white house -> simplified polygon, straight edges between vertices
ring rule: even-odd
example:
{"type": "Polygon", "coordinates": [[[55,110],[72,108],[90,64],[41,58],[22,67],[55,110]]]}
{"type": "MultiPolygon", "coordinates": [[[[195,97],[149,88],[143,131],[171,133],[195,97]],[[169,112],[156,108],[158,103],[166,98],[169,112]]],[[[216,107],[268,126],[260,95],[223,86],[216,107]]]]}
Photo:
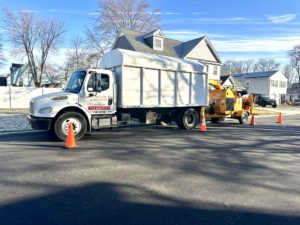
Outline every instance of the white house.
{"type": "Polygon", "coordinates": [[[276,71],[272,71],[256,72],[250,73],[234,74],[233,76],[239,80],[247,89],[248,93],[255,94],[267,95],[271,98],[275,99],[279,105],[280,103],[286,99],[287,89],[287,83],[288,79],[287,78],[281,71],[277,70],[276,71]]]}
{"type": "Polygon", "coordinates": [[[188,41],[184,42],[172,39],[167,38],[159,28],[153,31],[148,33],[144,33],[138,32],[132,30],[122,29],[118,34],[112,46],[112,50],[117,48],[124,49],[134,51],[154,54],[158,55],[162,55],[184,59],[188,59],[198,61],[206,66],[206,71],[208,74],[209,79],[220,80],[220,68],[222,64],[221,60],[209,39],[205,36],[201,37],[188,41]]]}
{"type": "MultiPolygon", "coordinates": [[[[16,67],[11,67],[11,73],[8,78],[7,81],[7,85],[9,85],[21,87],[34,87],[34,82],[28,64],[12,64],[15,65],[19,65],[16,67]]],[[[52,79],[51,78],[47,73],[43,74],[42,81],[41,81],[43,86],[48,85],[53,83],[52,79]]]]}

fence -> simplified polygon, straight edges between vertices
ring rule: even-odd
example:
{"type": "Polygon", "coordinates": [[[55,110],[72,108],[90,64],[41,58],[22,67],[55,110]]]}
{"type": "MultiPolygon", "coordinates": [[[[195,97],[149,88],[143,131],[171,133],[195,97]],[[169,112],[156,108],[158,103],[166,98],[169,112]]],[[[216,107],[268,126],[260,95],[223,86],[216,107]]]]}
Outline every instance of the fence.
{"type": "Polygon", "coordinates": [[[2,86],[4,87],[0,87],[0,109],[28,109],[30,100],[34,97],[50,93],[56,92],[60,92],[62,88],[38,88],[26,87],[22,87],[2,86]]]}

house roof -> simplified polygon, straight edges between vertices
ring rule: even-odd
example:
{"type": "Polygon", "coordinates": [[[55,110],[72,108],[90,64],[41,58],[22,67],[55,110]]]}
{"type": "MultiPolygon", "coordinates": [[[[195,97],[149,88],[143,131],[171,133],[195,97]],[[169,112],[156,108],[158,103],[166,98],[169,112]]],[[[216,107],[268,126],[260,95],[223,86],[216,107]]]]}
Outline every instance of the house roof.
{"type": "Polygon", "coordinates": [[[279,71],[280,70],[275,70],[273,71],[267,71],[257,72],[247,73],[235,74],[231,75],[238,79],[256,78],[266,77],[270,77],[279,71]]]}
{"type": "MultiPolygon", "coordinates": [[[[167,38],[164,38],[164,46],[163,51],[155,50],[148,46],[145,40],[145,34],[137,31],[123,29],[122,32],[126,37],[135,50],[135,51],[153,54],[164,55],[172,57],[179,57],[179,52],[176,51],[178,51],[175,47],[181,44],[183,42],[167,38]]],[[[149,36],[149,33],[146,34],[147,35],[149,36]]],[[[114,45],[112,48],[114,49],[114,45]]]]}
{"type": "Polygon", "coordinates": [[[234,77],[230,75],[226,75],[228,76],[221,76],[220,78],[223,85],[229,78],[231,81],[231,83],[233,83],[235,87],[236,90],[239,91],[245,90],[245,88],[243,84],[234,77]]]}
{"type": "MultiPolygon", "coordinates": [[[[185,42],[180,41],[164,37],[164,46],[163,51],[155,50],[148,45],[145,40],[148,37],[155,34],[155,33],[160,32],[164,35],[161,30],[157,29],[148,33],[143,33],[131,30],[126,29],[122,29],[122,30],[117,37],[117,40],[120,36],[120,34],[124,34],[132,46],[136,51],[147,53],[162,55],[173,57],[182,58],[186,57],[198,44],[204,40],[212,52],[219,64],[221,62],[220,58],[217,55],[212,45],[206,36],[205,36],[185,42]]],[[[114,49],[116,44],[116,40],[114,44],[111,49],[114,49]]]]}
{"type": "Polygon", "coordinates": [[[165,38],[165,36],[161,30],[159,29],[155,29],[157,30],[154,30],[148,33],[144,34],[144,37],[145,39],[151,36],[156,35],[159,33],[160,34],[165,38]]]}

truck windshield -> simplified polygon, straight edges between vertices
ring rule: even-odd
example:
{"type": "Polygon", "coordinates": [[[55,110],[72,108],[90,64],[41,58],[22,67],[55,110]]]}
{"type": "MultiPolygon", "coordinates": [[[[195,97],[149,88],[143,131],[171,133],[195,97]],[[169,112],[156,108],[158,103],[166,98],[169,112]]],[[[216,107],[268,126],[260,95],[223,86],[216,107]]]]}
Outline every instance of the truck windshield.
{"type": "Polygon", "coordinates": [[[67,84],[67,85],[64,90],[66,92],[74,93],[78,93],[80,92],[83,81],[86,75],[86,71],[77,71],[73,72],[67,84]]]}

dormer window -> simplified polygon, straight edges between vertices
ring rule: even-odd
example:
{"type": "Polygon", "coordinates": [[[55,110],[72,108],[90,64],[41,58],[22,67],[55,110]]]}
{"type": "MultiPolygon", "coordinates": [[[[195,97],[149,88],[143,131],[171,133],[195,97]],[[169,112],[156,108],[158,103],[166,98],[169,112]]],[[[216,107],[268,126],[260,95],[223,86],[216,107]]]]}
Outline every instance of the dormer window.
{"type": "Polygon", "coordinates": [[[165,36],[164,35],[160,30],[161,29],[157,29],[143,36],[145,41],[148,45],[150,47],[154,50],[163,51],[164,47],[164,40],[165,36]]]}
{"type": "Polygon", "coordinates": [[[163,38],[155,37],[154,38],[154,44],[153,49],[156,50],[163,51],[163,38]]]}

